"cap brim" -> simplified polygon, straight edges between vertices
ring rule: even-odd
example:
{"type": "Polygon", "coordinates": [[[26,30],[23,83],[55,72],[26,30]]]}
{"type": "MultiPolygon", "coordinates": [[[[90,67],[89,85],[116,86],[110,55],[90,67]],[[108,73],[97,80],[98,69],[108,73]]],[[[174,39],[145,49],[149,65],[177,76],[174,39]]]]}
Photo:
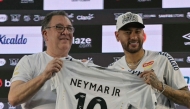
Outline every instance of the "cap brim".
{"type": "Polygon", "coordinates": [[[138,22],[130,22],[132,23],[128,23],[121,27],[119,30],[124,30],[132,27],[135,28],[144,28],[146,27],[142,24],[138,22]]]}

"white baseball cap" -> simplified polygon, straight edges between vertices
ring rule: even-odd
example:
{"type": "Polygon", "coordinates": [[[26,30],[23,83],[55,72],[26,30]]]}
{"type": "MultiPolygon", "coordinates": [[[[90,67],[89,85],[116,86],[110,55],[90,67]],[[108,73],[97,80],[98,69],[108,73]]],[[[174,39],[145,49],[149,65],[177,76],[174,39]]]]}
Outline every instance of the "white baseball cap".
{"type": "Polygon", "coordinates": [[[126,13],[121,15],[117,18],[116,29],[117,31],[123,27],[126,26],[130,27],[133,26],[140,28],[144,28],[146,26],[144,26],[142,18],[137,14],[131,13],[132,12],[128,12],[126,13]]]}

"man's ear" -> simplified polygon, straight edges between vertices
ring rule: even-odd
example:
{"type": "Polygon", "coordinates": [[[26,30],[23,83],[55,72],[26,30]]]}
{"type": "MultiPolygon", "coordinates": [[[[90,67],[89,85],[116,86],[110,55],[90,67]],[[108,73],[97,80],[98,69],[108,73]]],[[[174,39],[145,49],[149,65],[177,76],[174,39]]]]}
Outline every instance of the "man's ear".
{"type": "Polygon", "coordinates": [[[47,35],[47,31],[45,30],[43,30],[42,33],[42,35],[44,39],[44,41],[47,41],[48,39],[47,35]]]}
{"type": "Polygon", "coordinates": [[[143,30],[143,42],[145,42],[147,37],[145,32],[143,30]]]}
{"type": "Polygon", "coordinates": [[[115,36],[117,41],[119,42],[120,40],[119,41],[119,36],[118,31],[115,31],[115,36]]]}

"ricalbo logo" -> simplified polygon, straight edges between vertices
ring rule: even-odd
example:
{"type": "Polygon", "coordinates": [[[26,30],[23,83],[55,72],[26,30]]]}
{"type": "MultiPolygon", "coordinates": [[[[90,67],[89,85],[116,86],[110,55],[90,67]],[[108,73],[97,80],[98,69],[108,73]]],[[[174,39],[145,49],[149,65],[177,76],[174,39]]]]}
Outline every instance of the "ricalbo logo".
{"type": "Polygon", "coordinates": [[[23,34],[19,36],[18,34],[14,37],[16,38],[7,38],[6,35],[1,35],[0,33],[0,44],[26,44],[27,43],[27,39],[26,37],[25,39],[23,34]]]}

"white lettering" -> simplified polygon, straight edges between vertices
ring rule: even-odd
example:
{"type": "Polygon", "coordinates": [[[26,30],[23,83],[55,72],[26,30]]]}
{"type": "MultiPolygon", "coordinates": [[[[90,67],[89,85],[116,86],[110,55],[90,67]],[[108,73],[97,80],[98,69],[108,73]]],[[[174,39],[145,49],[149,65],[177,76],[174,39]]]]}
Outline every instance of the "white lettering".
{"type": "Polygon", "coordinates": [[[5,87],[10,87],[11,83],[11,82],[6,79],[5,80],[5,87]]]}
{"type": "Polygon", "coordinates": [[[88,14],[88,16],[79,15],[77,16],[77,20],[92,20],[90,19],[94,18],[94,14],[88,14]]]}

